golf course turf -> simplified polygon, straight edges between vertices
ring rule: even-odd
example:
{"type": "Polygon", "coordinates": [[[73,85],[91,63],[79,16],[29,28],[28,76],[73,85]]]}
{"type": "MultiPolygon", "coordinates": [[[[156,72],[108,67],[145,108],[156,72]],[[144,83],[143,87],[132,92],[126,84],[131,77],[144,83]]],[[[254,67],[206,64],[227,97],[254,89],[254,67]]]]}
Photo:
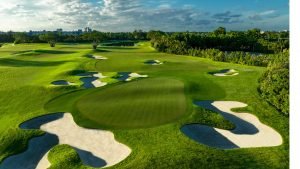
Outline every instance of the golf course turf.
{"type": "Polygon", "coordinates": [[[186,114],[186,101],[184,93],[184,84],[178,80],[166,79],[146,79],[144,80],[139,80],[134,82],[116,86],[88,94],[79,99],[76,103],[76,107],[82,116],[102,126],[117,128],[125,128],[148,127],[167,123],[179,119],[186,114]]]}
{"type": "MultiPolygon", "coordinates": [[[[211,169],[218,168],[258,168],[262,169],[277,168],[288,168],[289,162],[289,127],[288,118],[282,115],[259,96],[257,91],[258,79],[266,68],[227,63],[215,62],[201,58],[160,53],[151,48],[149,42],[142,42],[134,47],[117,47],[111,46],[101,47],[94,51],[89,44],[70,45],[66,44],[57,44],[55,48],[51,48],[46,44],[22,44],[13,46],[9,45],[0,48],[0,161],[5,161],[9,156],[25,151],[29,140],[42,134],[40,130],[23,130],[19,128],[20,124],[35,117],[57,112],[70,112],[79,126],[90,128],[104,129],[113,132],[117,141],[129,147],[132,152],[127,158],[110,168],[135,168],[139,169],[156,168],[178,168],[182,169],[195,168],[211,169]],[[194,141],[181,132],[182,125],[195,123],[225,129],[234,128],[234,125],[217,113],[211,112],[193,105],[194,101],[202,101],[204,100],[227,101],[236,101],[246,103],[249,107],[234,110],[234,112],[248,112],[258,117],[261,122],[277,131],[282,137],[283,141],[281,145],[273,147],[247,148],[228,150],[220,150],[194,141]],[[114,78],[106,79],[110,82],[104,87],[85,89],[81,80],[82,76],[76,75],[85,72],[101,72],[105,76],[113,77],[120,72],[136,72],[149,77],[135,79],[129,82],[119,81],[114,78]],[[208,74],[217,70],[229,69],[238,70],[239,75],[222,78],[208,74]],[[55,86],[50,83],[61,79],[76,84],[68,86],[55,86]],[[145,64],[146,60],[159,60],[165,63],[157,67],[145,64]],[[87,57],[87,55],[104,56],[108,60],[99,60],[87,57]]],[[[92,168],[84,165],[77,157],[72,147],[61,145],[51,150],[47,159],[53,164],[51,168],[92,168]],[[66,154],[70,157],[71,161],[64,161],[66,154]]]]}

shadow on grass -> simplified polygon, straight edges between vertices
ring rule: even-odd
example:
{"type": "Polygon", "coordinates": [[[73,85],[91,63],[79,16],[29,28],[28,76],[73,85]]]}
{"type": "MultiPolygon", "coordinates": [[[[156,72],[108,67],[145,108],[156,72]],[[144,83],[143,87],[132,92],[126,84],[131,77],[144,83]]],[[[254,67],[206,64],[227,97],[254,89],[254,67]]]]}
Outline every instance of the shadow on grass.
{"type": "Polygon", "coordinates": [[[82,159],[83,164],[93,167],[105,167],[103,166],[107,165],[106,161],[98,157],[97,157],[90,152],[74,147],[73,147],[76,151],[80,157],[81,161],[82,159]]]}
{"type": "Polygon", "coordinates": [[[237,134],[245,134],[252,135],[258,133],[259,131],[254,125],[236,116],[229,113],[223,111],[212,105],[214,101],[197,101],[199,102],[194,102],[195,105],[199,106],[212,111],[220,113],[224,118],[232,122],[237,127],[233,130],[231,130],[232,133],[237,134]]]}
{"type": "Polygon", "coordinates": [[[32,169],[36,168],[40,161],[47,152],[53,147],[59,143],[58,137],[54,134],[46,133],[47,134],[38,137],[32,138],[29,142],[29,144],[27,150],[22,153],[11,156],[7,158],[1,163],[0,168],[1,169],[32,169]]]}
{"type": "Polygon", "coordinates": [[[94,51],[99,52],[110,52],[112,51],[101,49],[97,49],[94,51]]]}
{"type": "Polygon", "coordinates": [[[238,146],[225,137],[219,133],[212,127],[204,125],[199,124],[195,123],[197,124],[188,124],[183,126],[180,130],[188,137],[202,144],[212,147],[223,149],[230,149],[239,148],[238,146]],[[199,132],[194,132],[197,131],[199,132]]]}
{"type": "MultiPolygon", "coordinates": [[[[196,123],[190,123],[192,124],[187,124],[182,127],[181,130],[186,136],[202,144],[204,144],[208,146],[223,149],[230,149],[239,148],[239,146],[235,144],[223,135],[216,131],[215,128],[204,124],[196,123]]],[[[228,131],[237,135],[252,135],[258,133],[259,131],[254,125],[236,116],[229,113],[223,111],[214,106],[213,103],[215,101],[195,101],[194,104],[201,107],[220,114],[226,119],[233,123],[236,127],[233,129],[228,131]]]]}
{"type": "Polygon", "coordinates": [[[226,72],[230,71],[230,69],[224,69],[216,71],[208,72],[208,74],[213,75],[217,73],[228,73],[226,72]]]}
{"type": "Polygon", "coordinates": [[[186,82],[185,89],[186,93],[187,93],[192,96],[190,97],[194,100],[220,100],[226,97],[226,91],[218,84],[208,79],[200,79],[200,78],[196,81],[194,80],[186,82]]]}
{"type": "Polygon", "coordinates": [[[123,46],[125,47],[115,46],[100,46],[106,49],[117,49],[130,50],[135,50],[140,48],[132,47],[127,47],[123,46]]]}
{"type": "MultiPolygon", "coordinates": [[[[1,163],[0,168],[1,169],[31,169],[36,168],[38,164],[45,154],[53,147],[59,143],[58,137],[53,134],[47,133],[41,136],[32,138],[29,142],[29,144],[27,150],[19,154],[14,155],[7,158],[1,163]]],[[[59,113],[55,114],[53,114],[46,116],[42,116],[34,118],[30,120],[26,121],[19,125],[20,128],[29,130],[30,129],[40,129],[41,125],[45,124],[63,117],[63,114],[59,113]]]]}
{"type": "Polygon", "coordinates": [[[77,52],[69,51],[53,50],[24,50],[26,51],[21,51],[15,52],[12,54],[19,55],[32,55],[47,54],[70,54],[75,53],[77,52]]]}
{"type": "MultiPolygon", "coordinates": [[[[30,139],[27,150],[22,153],[11,156],[5,159],[0,165],[0,169],[31,169],[36,168],[43,157],[50,149],[59,144],[59,139],[55,134],[48,133],[44,134],[44,135],[30,139]]],[[[37,117],[20,124],[20,128],[25,129],[40,129],[41,126],[48,123],[59,119],[63,117],[63,113],[56,113],[37,117]]],[[[102,167],[107,165],[106,161],[100,158],[95,156],[90,152],[74,147],[73,147],[76,151],[85,165],[88,165],[94,167],[102,167]]]]}
{"type": "Polygon", "coordinates": [[[47,66],[56,66],[66,63],[66,61],[29,61],[13,59],[7,58],[3,58],[5,59],[0,59],[0,66],[4,66],[19,67],[25,67],[29,66],[27,67],[34,66],[38,67],[47,66]]]}

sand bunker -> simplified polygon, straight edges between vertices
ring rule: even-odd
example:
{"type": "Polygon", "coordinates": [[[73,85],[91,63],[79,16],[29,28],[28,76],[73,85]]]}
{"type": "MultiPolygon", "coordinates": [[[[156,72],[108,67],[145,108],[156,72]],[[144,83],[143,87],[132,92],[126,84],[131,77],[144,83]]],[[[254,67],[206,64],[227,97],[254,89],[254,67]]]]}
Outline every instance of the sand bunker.
{"type": "Polygon", "coordinates": [[[76,150],[84,164],[93,167],[106,167],[114,165],[120,162],[130,155],[131,151],[127,146],[116,141],[112,132],[103,130],[89,129],[79,127],[73,120],[71,113],[58,113],[39,117],[28,121],[20,125],[21,128],[26,129],[40,129],[48,133],[42,136],[34,138],[30,140],[28,149],[24,152],[20,154],[9,157],[2,162],[0,169],[15,169],[19,168],[26,169],[47,169],[50,165],[47,158],[47,152],[54,146],[58,144],[67,144],[71,146],[76,150]]]}
{"type": "Polygon", "coordinates": [[[130,77],[126,79],[126,81],[130,81],[137,78],[144,78],[149,76],[147,75],[141,75],[137,73],[130,73],[129,76],[130,77]]]}
{"type": "Polygon", "coordinates": [[[88,72],[86,73],[79,74],[76,76],[82,76],[84,77],[80,79],[84,84],[82,85],[86,88],[95,88],[102,87],[108,84],[105,82],[101,82],[101,78],[106,78],[106,76],[102,76],[104,75],[102,73],[94,72],[88,72]]]}
{"type": "Polygon", "coordinates": [[[138,78],[144,78],[149,76],[147,75],[141,75],[137,73],[125,72],[119,72],[119,76],[121,76],[117,79],[120,81],[131,81],[138,78]]]}
{"type": "Polygon", "coordinates": [[[243,103],[234,101],[202,101],[200,102],[196,102],[196,105],[200,106],[207,109],[220,113],[223,117],[235,124],[236,128],[232,130],[225,130],[207,126],[199,124],[189,124],[182,127],[181,130],[187,136],[196,141],[209,146],[224,149],[240,148],[261,147],[265,147],[278,146],[282,144],[282,138],[280,134],[270,127],[261,123],[257,117],[251,114],[247,113],[236,113],[230,110],[234,108],[246,107],[247,105],[243,103]]]}
{"type": "Polygon", "coordinates": [[[87,55],[90,57],[98,60],[104,60],[109,59],[103,56],[99,56],[90,54],[91,55],[87,55]]]}
{"type": "Polygon", "coordinates": [[[65,80],[60,80],[56,81],[50,83],[53,85],[62,86],[75,85],[75,83],[69,82],[65,80]]]}
{"type": "Polygon", "coordinates": [[[164,63],[158,60],[149,60],[145,62],[145,64],[154,65],[161,65],[164,63]]]}
{"type": "Polygon", "coordinates": [[[212,75],[217,76],[235,76],[239,74],[236,70],[232,69],[226,69],[222,70],[218,73],[215,73],[212,75]]]}

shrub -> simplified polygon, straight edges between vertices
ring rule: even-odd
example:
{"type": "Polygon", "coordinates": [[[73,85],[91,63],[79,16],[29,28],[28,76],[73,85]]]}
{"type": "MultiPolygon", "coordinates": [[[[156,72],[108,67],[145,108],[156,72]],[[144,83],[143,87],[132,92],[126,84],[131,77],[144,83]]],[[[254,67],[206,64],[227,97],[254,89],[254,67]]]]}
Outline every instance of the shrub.
{"type": "Polygon", "coordinates": [[[265,99],[272,105],[285,115],[289,115],[289,52],[285,50],[282,54],[278,54],[274,61],[269,64],[267,69],[266,71],[259,80],[259,87],[258,89],[262,97],[265,99]]]}

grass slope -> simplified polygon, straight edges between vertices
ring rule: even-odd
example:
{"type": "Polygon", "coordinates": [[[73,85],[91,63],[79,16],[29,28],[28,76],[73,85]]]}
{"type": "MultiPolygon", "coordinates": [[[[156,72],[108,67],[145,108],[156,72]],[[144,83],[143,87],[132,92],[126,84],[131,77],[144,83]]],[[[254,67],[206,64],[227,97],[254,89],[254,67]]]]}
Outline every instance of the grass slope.
{"type": "MultiPolygon", "coordinates": [[[[0,161],[9,155],[17,153],[25,149],[25,145],[29,138],[41,134],[37,131],[29,132],[17,129],[19,124],[34,117],[54,111],[58,108],[62,111],[69,111],[77,113],[73,103],[87,95],[105,95],[105,91],[112,90],[118,86],[129,85],[136,82],[125,84],[115,84],[99,89],[82,90],[80,78],[69,73],[78,70],[108,72],[136,72],[149,75],[149,79],[159,78],[176,79],[184,83],[184,91],[187,102],[187,114],[178,120],[162,125],[139,129],[122,129],[108,128],[114,132],[116,138],[123,143],[131,147],[132,153],[127,159],[116,165],[111,167],[124,169],[135,168],[139,169],[156,168],[195,168],[199,169],[222,168],[258,168],[263,169],[276,168],[288,168],[289,162],[289,127],[288,118],[283,116],[276,110],[261,98],[257,92],[257,80],[265,69],[257,67],[245,66],[235,64],[215,62],[205,59],[187,56],[179,56],[155,52],[147,41],[135,47],[103,47],[97,51],[93,51],[90,44],[73,45],[69,44],[57,44],[56,48],[51,48],[46,44],[25,44],[13,46],[6,45],[0,49],[0,138],[2,143],[0,150],[0,161]],[[198,122],[209,125],[227,128],[232,126],[221,117],[205,112],[199,115],[202,111],[190,106],[194,100],[230,100],[243,102],[249,105],[247,109],[257,116],[264,123],[276,129],[283,137],[284,141],[283,145],[276,147],[229,150],[218,150],[195,142],[180,132],[180,127],[185,123],[198,122]],[[220,78],[212,76],[207,73],[217,70],[227,69],[229,68],[239,70],[239,75],[226,78],[220,78]],[[54,87],[49,84],[56,80],[66,80],[77,84],[71,87],[54,87]],[[86,57],[87,54],[95,54],[107,57],[109,60],[101,61],[86,57]],[[144,64],[146,60],[162,60],[163,65],[155,66],[144,64]]],[[[59,147],[54,150],[50,158],[54,168],[61,166],[65,168],[87,168],[80,163],[70,147],[59,147]],[[70,153],[75,160],[70,162],[64,161],[66,153],[70,153]]],[[[76,122],[80,125],[85,125],[84,121],[78,116],[76,122]]],[[[145,81],[141,80],[136,83],[145,81]]]]}
{"type": "Polygon", "coordinates": [[[89,120],[83,123],[89,124],[89,121],[93,121],[101,126],[124,129],[126,128],[147,127],[159,125],[177,120],[186,115],[186,101],[184,93],[184,84],[177,80],[162,78],[150,78],[152,79],[137,80],[137,81],[116,86],[88,94],[80,98],[76,103],[76,107],[81,116],[89,120]]]}

